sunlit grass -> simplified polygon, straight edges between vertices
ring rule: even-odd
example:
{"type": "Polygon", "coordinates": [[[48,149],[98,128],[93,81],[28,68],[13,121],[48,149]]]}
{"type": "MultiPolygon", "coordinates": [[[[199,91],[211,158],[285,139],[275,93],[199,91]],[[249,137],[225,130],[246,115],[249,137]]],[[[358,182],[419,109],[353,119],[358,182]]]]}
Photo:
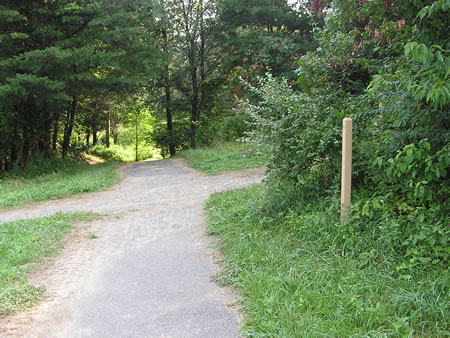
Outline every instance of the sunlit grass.
{"type": "Polygon", "coordinates": [[[95,165],[90,165],[83,163],[74,163],[55,172],[44,174],[37,176],[25,177],[17,176],[0,178],[0,208],[11,207],[30,202],[56,199],[86,192],[93,192],[102,190],[112,186],[120,181],[120,176],[117,171],[118,166],[118,162],[108,162],[95,165]]]}
{"type": "Polygon", "coordinates": [[[58,214],[54,216],[36,219],[22,220],[0,224],[0,316],[13,314],[19,311],[26,310],[39,301],[44,297],[42,289],[31,284],[28,278],[27,267],[31,263],[37,263],[38,266],[45,262],[46,257],[57,255],[63,246],[63,242],[64,234],[70,231],[73,223],[80,221],[90,221],[95,215],[91,213],[73,213],[71,214],[58,214]]]}
{"type": "Polygon", "coordinates": [[[339,222],[338,216],[331,212],[324,203],[292,210],[281,216],[268,216],[269,212],[262,210],[264,191],[264,185],[256,185],[249,188],[214,194],[207,203],[209,234],[217,236],[219,245],[224,254],[224,269],[216,278],[219,283],[234,286],[240,291],[244,316],[243,335],[251,337],[444,337],[449,335],[449,272],[440,268],[410,272],[406,275],[398,272],[388,258],[384,261],[368,261],[347,255],[337,239],[339,222]]]}
{"type": "Polygon", "coordinates": [[[216,175],[228,171],[238,170],[263,166],[266,162],[267,156],[263,151],[252,145],[237,142],[235,143],[228,143],[211,148],[203,148],[191,149],[181,152],[179,156],[184,158],[189,166],[193,168],[209,175],[216,175]]]}

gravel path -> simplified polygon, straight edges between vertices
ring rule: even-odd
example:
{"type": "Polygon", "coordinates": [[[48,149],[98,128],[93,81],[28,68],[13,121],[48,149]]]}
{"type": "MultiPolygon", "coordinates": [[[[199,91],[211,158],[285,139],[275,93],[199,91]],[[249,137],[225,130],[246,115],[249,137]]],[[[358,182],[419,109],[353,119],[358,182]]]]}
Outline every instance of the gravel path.
{"type": "Polygon", "coordinates": [[[123,166],[121,170],[126,177],[121,184],[108,191],[82,195],[72,198],[35,204],[22,208],[0,211],[0,223],[21,218],[34,218],[61,212],[88,210],[100,213],[104,216],[92,222],[77,225],[77,230],[70,235],[69,243],[61,254],[48,269],[34,275],[33,282],[46,288],[47,299],[31,311],[10,317],[0,318],[0,337],[237,337],[239,329],[239,315],[232,305],[237,301],[230,290],[218,287],[210,280],[218,267],[213,263],[218,258],[210,239],[205,237],[203,203],[212,192],[240,187],[260,181],[263,174],[261,169],[254,169],[211,177],[202,175],[184,166],[181,158],[161,161],[136,163],[123,166]],[[95,234],[96,238],[90,240],[88,234],[95,234]]]}

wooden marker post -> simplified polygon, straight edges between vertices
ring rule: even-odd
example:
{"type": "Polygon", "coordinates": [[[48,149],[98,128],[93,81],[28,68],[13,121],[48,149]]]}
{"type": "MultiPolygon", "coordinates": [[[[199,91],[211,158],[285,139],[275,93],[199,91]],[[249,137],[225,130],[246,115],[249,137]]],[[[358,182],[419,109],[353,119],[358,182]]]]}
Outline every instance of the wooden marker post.
{"type": "Polygon", "coordinates": [[[342,152],[342,167],[341,190],[341,222],[344,223],[346,215],[350,211],[351,195],[351,186],[352,164],[352,118],[344,118],[343,123],[343,129],[342,152]]]}

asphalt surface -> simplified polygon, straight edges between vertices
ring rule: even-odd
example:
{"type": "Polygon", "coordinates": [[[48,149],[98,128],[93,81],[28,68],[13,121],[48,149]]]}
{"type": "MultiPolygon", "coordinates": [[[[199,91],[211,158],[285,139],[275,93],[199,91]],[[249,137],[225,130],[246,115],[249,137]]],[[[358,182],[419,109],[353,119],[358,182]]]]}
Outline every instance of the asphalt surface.
{"type": "Polygon", "coordinates": [[[47,290],[48,300],[31,311],[0,321],[0,336],[75,337],[235,337],[239,335],[240,317],[234,305],[236,299],[231,291],[218,287],[211,279],[217,271],[217,252],[212,247],[212,239],[205,236],[205,217],[203,207],[204,202],[212,192],[243,186],[261,181],[262,175],[261,170],[236,172],[213,177],[202,175],[184,166],[182,160],[177,159],[126,165],[121,170],[126,177],[123,182],[112,190],[63,200],[34,204],[24,208],[0,211],[0,222],[14,219],[35,217],[76,210],[89,210],[101,213],[106,216],[93,222],[86,231],[95,234],[97,238],[90,240],[85,237],[60,257],[37,281],[47,290]]]}

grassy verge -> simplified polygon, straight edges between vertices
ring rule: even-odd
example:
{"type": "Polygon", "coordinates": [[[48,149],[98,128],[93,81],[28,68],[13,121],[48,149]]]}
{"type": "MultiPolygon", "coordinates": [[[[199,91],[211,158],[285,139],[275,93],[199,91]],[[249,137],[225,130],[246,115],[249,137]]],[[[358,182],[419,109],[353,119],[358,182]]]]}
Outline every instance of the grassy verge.
{"type": "Polygon", "coordinates": [[[81,193],[99,191],[109,187],[119,182],[121,178],[117,172],[118,162],[107,162],[93,166],[82,163],[73,163],[62,167],[56,172],[47,173],[36,176],[33,175],[29,177],[16,176],[0,179],[0,208],[17,206],[28,202],[48,200],[61,198],[81,193]]]}
{"type": "Polygon", "coordinates": [[[45,257],[54,256],[58,254],[63,245],[63,240],[64,234],[70,231],[73,223],[79,221],[88,221],[92,219],[94,215],[89,213],[74,213],[70,214],[60,214],[50,217],[26,220],[22,220],[0,224],[0,316],[8,315],[28,309],[34,304],[43,298],[43,290],[32,285],[29,281],[27,275],[27,270],[31,263],[41,264],[45,261],[45,257]]]}
{"type": "MultiPolygon", "coordinates": [[[[217,236],[219,245],[224,253],[224,271],[216,278],[220,283],[236,286],[241,293],[245,320],[243,328],[243,336],[260,337],[388,337],[443,337],[449,335],[449,272],[441,267],[425,270],[397,271],[392,258],[387,257],[384,261],[363,257],[352,256],[341,243],[337,209],[329,206],[330,201],[317,205],[304,205],[277,217],[271,216],[261,208],[264,192],[264,185],[256,185],[251,187],[233,191],[214,194],[207,202],[209,234],[217,236]]],[[[364,237],[351,240],[364,241],[364,237]]]]}
{"type": "Polygon", "coordinates": [[[212,148],[205,148],[191,149],[181,152],[180,156],[184,158],[189,166],[193,168],[209,175],[216,175],[228,171],[259,167],[265,165],[267,157],[253,145],[241,143],[228,143],[212,148]]]}

